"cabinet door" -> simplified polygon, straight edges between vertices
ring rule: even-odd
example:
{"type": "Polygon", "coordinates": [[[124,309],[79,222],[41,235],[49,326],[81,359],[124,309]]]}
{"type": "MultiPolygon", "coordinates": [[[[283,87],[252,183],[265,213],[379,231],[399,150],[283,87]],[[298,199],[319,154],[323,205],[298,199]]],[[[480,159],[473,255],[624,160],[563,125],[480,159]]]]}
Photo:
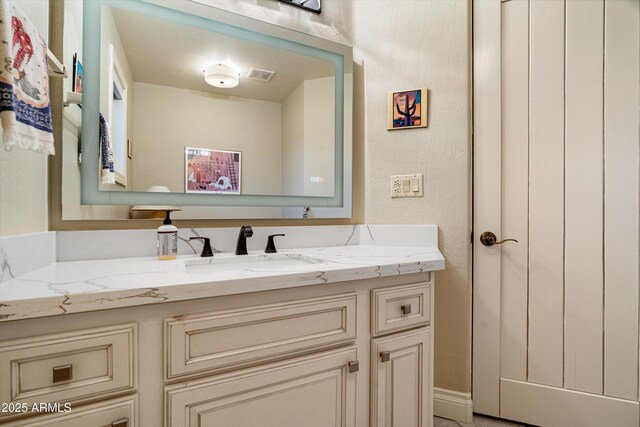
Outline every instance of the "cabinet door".
{"type": "Polygon", "coordinates": [[[352,347],[346,349],[325,352],[320,354],[267,365],[257,368],[241,370],[204,380],[166,387],[167,417],[167,427],[248,427],[254,426],[267,427],[342,427],[355,426],[355,412],[356,372],[350,373],[349,362],[356,360],[356,349],[352,347]]]}
{"type": "Polygon", "coordinates": [[[417,330],[372,340],[372,380],[371,425],[377,427],[429,427],[433,424],[432,413],[430,329],[422,328],[417,330]]]}
{"type": "Polygon", "coordinates": [[[115,427],[136,427],[137,397],[135,396],[126,397],[79,407],[72,407],[71,413],[65,413],[53,414],[33,417],[7,424],[6,427],[115,427]]]}

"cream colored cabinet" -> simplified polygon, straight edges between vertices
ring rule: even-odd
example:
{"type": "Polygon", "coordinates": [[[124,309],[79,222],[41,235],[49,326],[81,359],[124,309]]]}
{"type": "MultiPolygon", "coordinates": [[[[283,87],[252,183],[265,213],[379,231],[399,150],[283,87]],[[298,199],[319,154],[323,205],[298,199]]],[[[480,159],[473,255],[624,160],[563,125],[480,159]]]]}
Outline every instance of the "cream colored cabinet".
{"type": "Polygon", "coordinates": [[[227,310],[218,310],[213,312],[178,316],[165,319],[166,363],[167,379],[210,371],[216,371],[266,363],[273,360],[292,357],[299,353],[316,352],[326,348],[352,343],[356,337],[356,293],[349,293],[328,297],[320,297],[227,310]]]}
{"type": "Polygon", "coordinates": [[[371,413],[371,427],[430,427],[433,421],[432,408],[432,394],[430,390],[431,378],[430,360],[431,348],[430,328],[419,329],[372,340],[372,369],[371,386],[372,390],[371,413]]]}
{"type": "Polygon", "coordinates": [[[372,337],[387,333],[409,329],[428,324],[431,319],[431,287],[429,283],[425,282],[405,286],[376,289],[372,290],[372,316],[371,321],[372,337]]]}
{"type": "Polygon", "coordinates": [[[44,414],[38,411],[0,414],[0,425],[14,427],[31,426],[54,427],[333,427],[432,427],[432,352],[433,274],[422,273],[201,299],[0,323],[0,401],[29,406],[37,402],[71,403],[71,413],[44,414]]]}
{"type": "Polygon", "coordinates": [[[137,398],[134,396],[84,406],[77,409],[73,409],[68,413],[62,413],[46,415],[35,418],[30,418],[6,424],[1,424],[7,427],[116,427],[137,427],[136,419],[137,403],[137,398]]]}
{"type": "Polygon", "coordinates": [[[236,427],[240,426],[281,427],[355,427],[356,387],[357,371],[353,368],[357,349],[350,347],[345,349],[330,351],[246,370],[235,371],[232,375],[218,376],[184,385],[171,386],[167,388],[166,399],[167,427],[236,427]]]}
{"type": "Polygon", "coordinates": [[[99,328],[77,330],[72,332],[37,336],[0,342],[0,403],[8,406],[0,411],[0,420],[30,413],[39,413],[31,408],[42,403],[57,403],[70,405],[74,407],[82,403],[135,390],[136,328],[136,323],[99,328]]]}

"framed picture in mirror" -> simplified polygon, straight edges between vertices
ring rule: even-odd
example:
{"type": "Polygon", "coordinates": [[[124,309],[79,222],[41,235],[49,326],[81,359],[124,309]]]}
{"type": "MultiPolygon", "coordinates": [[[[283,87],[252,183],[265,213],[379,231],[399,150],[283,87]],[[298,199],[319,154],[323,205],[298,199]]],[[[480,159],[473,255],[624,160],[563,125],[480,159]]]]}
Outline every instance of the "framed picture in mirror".
{"type": "Polygon", "coordinates": [[[241,194],[241,152],[200,148],[185,147],[185,193],[192,193],[241,194]]]}
{"type": "Polygon", "coordinates": [[[80,61],[77,53],[74,53],[73,58],[72,92],[82,93],[82,81],[84,72],[82,64],[80,61]]]}

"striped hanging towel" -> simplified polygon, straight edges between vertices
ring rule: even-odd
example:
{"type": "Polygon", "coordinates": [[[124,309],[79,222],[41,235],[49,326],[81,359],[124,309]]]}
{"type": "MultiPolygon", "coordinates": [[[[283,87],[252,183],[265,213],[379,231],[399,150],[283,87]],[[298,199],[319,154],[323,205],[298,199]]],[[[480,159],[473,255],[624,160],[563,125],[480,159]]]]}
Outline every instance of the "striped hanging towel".
{"type": "Polygon", "coordinates": [[[115,178],[113,152],[111,142],[111,133],[109,124],[101,112],[100,115],[100,140],[101,174],[101,182],[104,184],[116,184],[115,178]]]}
{"type": "Polygon", "coordinates": [[[0,94],[0,121],[3,131],[3,145],[7,151],[15,146],[51,155],[55,152],[50,104],[47,62],[47,45],[33,24],[12,0],[0,0],[0,94]]]}

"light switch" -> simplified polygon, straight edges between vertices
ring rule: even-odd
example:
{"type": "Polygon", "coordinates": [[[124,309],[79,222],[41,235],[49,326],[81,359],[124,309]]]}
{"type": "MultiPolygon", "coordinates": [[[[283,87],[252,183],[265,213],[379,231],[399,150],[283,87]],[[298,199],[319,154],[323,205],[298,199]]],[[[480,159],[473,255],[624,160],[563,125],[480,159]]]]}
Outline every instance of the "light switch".
{"type": "Polygon", "coordinates": [[[412,181],[412,186],[411,191],[414,192],[419,192],[420,190],[420,180],[417,178],[413,178],[412,181]]]}
{"type": "Polygon", "coordinates": [[[419,197],[423,196],[423,174],[413,174],[411,175],[391,175],[390,184],[390,196],[393,198],[419,197]]]}

